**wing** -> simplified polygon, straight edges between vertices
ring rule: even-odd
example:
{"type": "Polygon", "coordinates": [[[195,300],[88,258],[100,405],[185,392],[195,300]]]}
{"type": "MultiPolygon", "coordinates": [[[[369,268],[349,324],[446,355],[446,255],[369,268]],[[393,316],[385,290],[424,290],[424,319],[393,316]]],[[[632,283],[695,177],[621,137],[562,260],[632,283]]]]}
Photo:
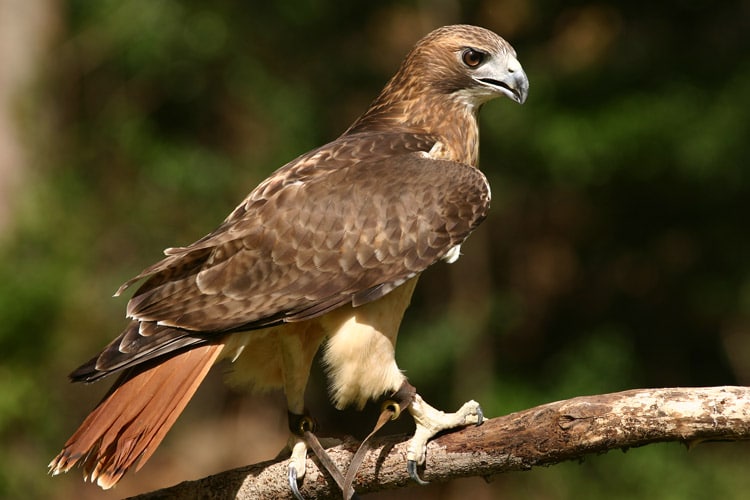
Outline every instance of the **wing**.
{"type": "Polygon", "coordinates": [[[168,250],[168,257],[133,279],[149,277],[129,301],[127,314],[136,320],[96,361],[96,370],[120,368],[204,341],[217,333],[256,329],[281,323],[310,319],[347,303],[355,306],[377,299],[430,266],[463,241],[485,216],[490,196],[486,179],[478,169],[456,162],[430,159],[425,153],[401,148],[376,158],[361,152],[378,147],[371,142],[353,143],[338,154],[315,151],[265,180],[225,221],[218,230],[188,247],[168,250]]]}

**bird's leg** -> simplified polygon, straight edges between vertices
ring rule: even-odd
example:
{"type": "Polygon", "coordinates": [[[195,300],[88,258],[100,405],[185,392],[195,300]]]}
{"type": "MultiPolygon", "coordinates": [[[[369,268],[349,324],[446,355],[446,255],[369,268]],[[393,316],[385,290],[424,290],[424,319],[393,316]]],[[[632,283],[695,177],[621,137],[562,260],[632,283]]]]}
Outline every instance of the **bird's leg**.
{"type": "Polygon", "coordinates": [[[288,476],[289,485],[296,500],[304,500],[299,491],[297,482],[304,476],[306,467],[306,462],[308,447],[304,437],[306,432],[314,432],[316,425],[315,421],[307,414],[296,414],[288,411],[288,423],[291,434],[287,445],[291,453],[289,461],[288,476]]]}
{"type": "Polygon", "coordinates": [[[302,500],[298,487],[298,481],[302,479],[305,474],[306,458],[308,447],[304,438],[306,432],[313,432],[315,428],[315,421],[305,412],[304,399],[304,394],[312,360],[323,335],[308,325],[300,324],[297,328],[279,336],[279,351],[282,368],[284,390],[287,401],[287,406],[289,418],[289,426],[291,433],[288,443],[288,447],[291,452],[288,469],[288,480],[295,498],[302,500]]]}
{"type": "Polygon", "coordinates": [[[301,476],[297,474],[300,470],[304,475],[308,448],[314,452],[323,468],[328,472],[340,488],[344,489],[344,477],[326,451],[314,433],[317,427],[316,422],[307,414],[299,415],[289,412],[289,427],[292,434],[289,441],[288,446],[291,451],[288,476],[289,484],[296,499],[303,500],[298,488],[297,481],[301,476]]]}
{"type": "Polygon", "coordinates": [[[483,415],[480,405],[473,400],[466,403],[455,413],[446,413],[436,409],[425,402],[419,394],[415,394],[414,399],[408,407],[409,412],[415,420],[416,426],[416,431],[409,443],[407,450],[407,469],[411,478],[419,484],[427,484],[427,481],[422,480],[417,471],[417,467],[425,464],[426,454],[426,443],[439,432],[473,424],[480,425],[483,421],[483,415]]]}
{"type": "Polygon", "coordinates": [[[368,436],[364,438],[350,463],[342,488],[344,496],[344,500],[349,500],[355,493],[353,489],[353,481],[366,453],[370,448],[370,440],[388,421],[395,420],[399,417],[403,409],[408,407],[413,401],[416,394],[416,389],[404,379],[400,388],[391,395],[381,406],[381,413],[378,420],[373,429],[368,436]]]}
{"type": "Polygon", "coordinates": [[[343,476],[326,452],[315,435],[316,423],[306,412],[304,406],[304,393],[312,361],[320,343],[324,337],[323,331],[314,324],[308,324],[279,337],[279,345],[282,364],[284,389],[286,397],[291,435],[288,444],[291,454],[288,467],[288,481],[293,494],[297,500],[304,500],[299,491],[298,482],[305,475],[307,451],[311,449],[319,459],[321,464],[339,485],[343,484],[343,476]]]}

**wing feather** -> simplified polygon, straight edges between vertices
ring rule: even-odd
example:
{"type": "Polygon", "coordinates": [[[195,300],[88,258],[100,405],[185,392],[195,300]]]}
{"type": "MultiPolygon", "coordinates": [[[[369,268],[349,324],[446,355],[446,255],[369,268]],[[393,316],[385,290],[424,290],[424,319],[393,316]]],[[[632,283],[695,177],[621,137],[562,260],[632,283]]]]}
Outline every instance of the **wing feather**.
{"type": "Polygon", "coordinates": [[[428,150],[435,141],[426,136],[375,134],[363,137],[345,137],[328,146],[305,155],[275,173],[255,189],[216,231],[190,246],[166,251],[168,256],[125,284],[120,291],[142,278],[147,278],[128,303],[128,315],[143,326],[130,327],[103,352],[95,364],[97,370],[119,369],[195,343],[205,342],[211,333],[247,330],[285,322],[307,320],[346,304],[361,305],[381,297],[445,256],[449,250],[461,243],[486,215],[490,197],[486,179],[478,169],[461,163],[431,159],[419,151],[428,150]]]}
{"type": "Polygon", "coordinates": [[[291,188],[295,196],[287,197],[283,188],[257,211],[248,211],[234,226],[236,238],[241,241],[247,231],[252,233],[252,248],[237,244],[237,240],[223,242],[195,273],[194,280],[190,276],[149,289],[147,301],[137,291],[131,313],[136,320],[153,321],[195,331],[224,331],[265,326],[265,319],[310,306],[315,302],[337,298],[341,304],[351,301],[351,296],[364,290],[401,280],[425,269],[463,241],[485,215],[490,200],[484,176],[474,168],[454,162],[426,159],[415,154],[358,164],[328,172],[291,188]],[[319,231],[319,225],[309,224],[308,212],[317,212],[321,219],[343,220],[344,234],[319,231]],[[387,208],[391,203],[402,206],[392,211],[387,208]]]}

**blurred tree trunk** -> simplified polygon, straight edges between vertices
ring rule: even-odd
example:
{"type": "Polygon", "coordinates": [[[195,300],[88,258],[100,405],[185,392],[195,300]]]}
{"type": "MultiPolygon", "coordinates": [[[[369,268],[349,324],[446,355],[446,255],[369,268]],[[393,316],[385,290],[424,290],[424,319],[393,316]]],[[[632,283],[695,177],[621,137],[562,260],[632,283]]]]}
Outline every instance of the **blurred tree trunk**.
{"type": "MultiPolygon", "coordinates": [[[[31,141],[24,141],[24,133],[22,133],[23,114],[22,104],[29,88],[44,61],[44,54],[55,31],[54,27],[58,20],[58,2],[51,0],[32,1],[20,0],[0,0],[0,59],[2,66],[0,73],[0,234],[8,230],[13,217],[13,208],[24,179],[23,175],[30,162],[30,155],[26,148],[31,141]]],[[[37,114],[39,110],[35,109],[31,113],[37,114]]]]}

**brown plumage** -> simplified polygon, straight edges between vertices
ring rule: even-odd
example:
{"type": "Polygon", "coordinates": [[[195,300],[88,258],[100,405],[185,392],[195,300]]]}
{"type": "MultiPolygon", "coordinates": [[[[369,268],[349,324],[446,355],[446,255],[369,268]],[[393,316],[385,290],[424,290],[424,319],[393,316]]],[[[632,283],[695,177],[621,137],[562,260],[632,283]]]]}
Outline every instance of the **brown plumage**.
{"type": "Polygon", "coordinates": [[[212,364],[221,357],[237,358],[234,379],[259,388],[284,387],[290,412],[302,414],[304,389],[312,359],[322,342],[328,339],[325,355],[336,405],[357,404],[397,389],[405,379],[393,360],[396,333],[418,274],[440,259],[454,261],[460,244],[486,216],[491,195],[485,177],[475,167],[478,155],[477,111],[485,101],[502,94],[523,103],[529,85],[511,47],[493,32],[470,26],[450,26],[436,30],[419,42],[373,104],[341,137],[288,163],[255,188],[215,231],[185,248],[166,249],[166,257],[123,285],[118,294],[137,281],[145,280],[127,304],[130,326],[98,355],[71,374],[74,381],[92,381],[122,371],[112,390],[72,436],[50,466],[53,473],[62,473],[81,461],[86,477],[107,489],[138,461],[145,462],[186,404],[212,364]]]}

